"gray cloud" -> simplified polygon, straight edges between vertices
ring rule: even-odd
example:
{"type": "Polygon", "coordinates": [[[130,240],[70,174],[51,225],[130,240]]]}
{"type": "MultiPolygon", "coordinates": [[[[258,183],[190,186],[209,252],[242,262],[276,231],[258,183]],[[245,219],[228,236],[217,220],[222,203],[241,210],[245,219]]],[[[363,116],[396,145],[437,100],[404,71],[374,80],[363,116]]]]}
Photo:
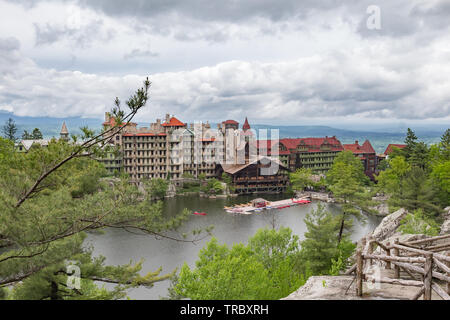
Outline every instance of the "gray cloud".
{"type": "Polygon", "coordinates": [[[137,48],[124,55],[124,59],[127,60],[133,59],[148,58],[154,58],[159,56],[159,54],[150,50],[142,50],[138,48],[137,48]]]}
{"type": "MultiPolygon", "coordinates": [[[[151,76],[152,85],[150,107],[142,112],[141,118],[151,122],[156,115],[170,112],[188,120],[201,119],[218,120],[244,114],[250,115],[252,119],[270,121],[274,120],[291,122],[295,119],[349,116],[372,118],[393,118],[402,119],[443,118],[448,117],[450,110],[450,81],[446,75],[450,68],[449,64],[442,66],[436,61],[425,67],[419,65],[407,70],[385,69],[389,56],[378,56],[364,50],[359,52],[299,59],[291,62],[265,63],[232,61],[188,71],[167,73],[158,73],[151,76]],[[422,104],[427,101],[426,107],[422,104]]],[[[9,77],[0,79],[0,110],[11,110],[18,115],[77,116],[101,117],[111,106],[115,95],[125,100],[140,84],[144,77],[138,75],[118,76],[89,75],[77,72],[46,70],[35,65],[26,58],[22,57],[12,65],[9,77]]],[[[11,39],[1,39],[0,48],[6,48],[2,53],[2,59],[8,56],[17,57],[18,42],[11,39]]]]}
{"type": "MultiPolygon", "coordinates": [[[[34,24],[37,48],[66,41],[81,47],[95,46],[89,55],[91,65],[106,63],[107,75],[51,70],[40,67],[31,59],[22,55],[19,41],[14,38],[0,39],[0,74],[8,73],[8,77],[0,77],[0,110],[12,110],[19,115],[82,116],[101,117],[116,96],[126,99],[142,81],[143,75],[118,75],[112,61],[106,61],[94,50],[106,42],[111,43],[106,26],[112,20],[131,28],[122,33],[121,46],[111,47],[121,64],[143,66],[138,72],[150,72],[144,61],[157,57],[154,61],[164,60],[166,66],[179,61],[189,61],[197,53],[203,67],[183,66],[183,71],[154,73],[150,78],[153,82],[150,107],[141,114],[141,120],[150,121],[166,112],[174,113],[187,120],[203,119],[220,120],[248,115],[255,120],[274,120],[294,122],[298,119],[343,117],[348,116],[371,119],[448,119],[450,114],[450,72],[448,23],[444,20],[450,16],[450,5],[443,1],[424,2],[419,0],[377,1],[382,11],[382,28],[379,32],[366,29],[367,7],[371,1],[327,1],[248,1],[239,3],[232,1],[217,2],[213,7],[210,1],[89,1],[79,0],[81,4],[98,12],[97,18],[79,28],[53,22],[34,24]],[[324,38],[314,53],[283,56],[290,47],[276,47],[280,42],[273,43],[274,53],[268,60],[254,58],[250,46],[266,41],[261,48],[271,50],[272,41],[278,35],[294,40],[303,31],[324,38]],[[251,51],[244,59],[234,56],[233,48],[227,48],[223,42],[249,39],[249,44],[241,49],[251,51]],[[140,36],[145,33],[163,35],[165,40],[156,43],[140,36]],[[203,40],[198,49],[185,54],[182,50],[197,40],[203,40]],[[138,44],[151,42],[161,55],[138,44]],[[210,63],[210,55],[220,55],[222,63],[210,63]],[[132,35],[128,44],[127,32],[132,35]],[[133,30],[139,30],[137,37],[133,30]]],[[[310,41],[294,48],[299,49],[317,44],[312,36],[310,41]]]]}
{"type": "MultiPolygon", "coordinates": [[[[304,23],[319,20],[321,16],[334,14],[342,16],[342,20],[354,25],[355,29],[361,35],[365,37],[401,37],[423,32],[435,31],[448,28],[448,18],[450,10],[450,3],[446,0],[425,1],[421,0],[361,0],[357,1],[351,0],[302,0],[248,0],[244,1],[228,0],[219,1],[201,0],[130,0],[126,1],[118,0],[98,0],[94,1],[86,0],[7,0],[16,3],[20,3],[30,8],[40,2],[76,3],[85,8],[89,8],[111,17],[134,20],[129,23],[138,31],[166,36],[170,35],[179,41],[204,40],[208,42],[220,42],[229,40],[231,36],[229,25],[246,26],[252,26],[258,29],[261,34],[268,32],[284,32],[276,25],[283,25],[288,21],[299,27],[304,27],[304,23]],[[382,30],[368,30],[366,24],[368,16],[366,10],[371,4],[380,7],[382,15],[382,30]],[[261,25],[262,20],[268,21],[269,25],[261,25]]],[[[324,28],[328,23],[323,20],[324,28]]]]}
{"type": "Polygon", "coordinates": [[[94,42],[105,42],[111,40],[115,35],[115,31],[112,29],[106,29],[102,21],[100,20],[94,20],[85,25],[74,28],[67,25],[60,25],[48,23],[44,24],[45,25],[34,24],[36,39],[36,46],[50,45],[60,41],[68,40],[78,47],[85,48],[90,46],[94,42]]]}

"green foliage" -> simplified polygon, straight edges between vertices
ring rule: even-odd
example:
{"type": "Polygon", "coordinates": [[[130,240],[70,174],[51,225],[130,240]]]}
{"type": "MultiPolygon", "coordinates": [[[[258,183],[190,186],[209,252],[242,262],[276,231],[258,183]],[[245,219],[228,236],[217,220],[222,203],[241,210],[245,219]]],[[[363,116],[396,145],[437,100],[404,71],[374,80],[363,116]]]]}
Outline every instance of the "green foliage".
{"type": "Polygon", "coordinates": [[[5,123],[5,124],[2,128],[3,137],[9,140],[14,142],[17,140],[16,135],[17,130],[17,126],[12,118],[9,118],[5,123]]]}
{"type": "Polygon", "coordinates": [[[343,151],[338,154],[334,159],[333,164],[331,168],[327,173],[326,181],[328,185],[332,185],[338,182],[337,181],[342,179],[342,168],[347,168],[353,180],[360,185],[370,185],[370,179],[365,175],[364,170],[363,164],[359,158],[355,157],[351,151],[343,151]]]}
{"type": "Polygon", "coordinates": [[[414,213],[408,213],[405,217],[401,222],[399,229],[403,234],[424,234],[430,236],[435,236],[439,235],[440,228],[438,223],[429,217],[424,214],[422,209],[419,209],[412,212],[414,213]]]}
{"type": "MultiPolygon", "coordinates": [[[[94,158],[99,158],[102,153],[109,152],[103,143],[109,138],[106,131],[96,136],[92,130],[84,128],[80,140],[83,144],[74,144],[63,141],[52,140],[47,147],[32,148],[26,153],[15,153],[13,142],[0,138],[0,249],[0,288],[13,285],[12,296],[19,299],[104,299],[124,297],[125,289],[141,286],[152,286],[154,282],[170,278],[171,274],[160,276],[161,269],[141,275],[142,261],[121,266],[107,266],[103,257],[92,257],[92,251],[83,247],[84,232],[108,228],[122,228],[126,230],[138,230],[146,234],[168,237],[164,232],[176,230],[190,215],[188,209],[165,218],[162,213],[162,203],[153,201],[150,195],[142,191],[124,175],[112,184],[101,184],[98,179],[103,173],[103,168],[94,158]],[[64,285],[68,275],[64,268],[66,260],[76,261],[81,269],[82,287],[80,292],[66,290],[64,285]],[[97,287],[96,282],[117,284],[112,290],[97,287]]],[[[144,88],[140,89],[126,102],[131,113],[126,116],[117,98],[113,115],[128,121],[145,105],[150,84],[147,78],[144,88]]],[[[194,230],[195,241],[203,230],[194,230]]]]}
{"type": "Polygon", "coordinates": [[[87,195],[91,195],[98,191],[101,188],[100,177],[104,175],[105,171],[98,163],[91,162],[84,173],[77,177],[73,176],[68,179],[74,181],[74,188],[71,192],[72,198],[81,198],[87,195]]]}
{"type": "Polygon", "coordinates": [[[223,185],[222,184],[218,179],[214,178],[207,180],[207,183],[201,188],[203,192],[207,193],[208,194],[219,194],[223,193],[224,189],[223,185]]]}
{"type": "Polygon", "coordinates": [[[411,166],[408,164],[403,156],[397,156],[397,157],[386,160],[388,164],[387,169],[381,172],[376,178],[378,183],[377,185],[380,191],[383,191],[390,194],[395,192],[401,190],[401,186],[402,180],[411,169],[411,166]]]}
{"type": "Polygon", "coordinates": [[[33,139],[33,135],[27,132],[27,130],[24,130],[24,133],[22,135],[22,140],[31,140],[33,139]]]}
{"type": "Polygon", "coordinates": [[[450,160],[442,161],[443,162],[436,163],[432,169],[431,176],[432,183],[435,188],[435,194],[441,206],[442,207],[446,207],[450,205],[450,160]]]}
{"type": "Polygon", "coordinates": [[[43,137],[42,133],[39,128],[35,128],[32,133],[32,139],[37,140],[43,139],[43,137]]]}
{"type": "Polygon", "coordinates": [[[342,271],[347,269],[349,266],[349,258],[353,253],[356,247],[356,245],[346,238],[345,240],[340,243],[339,242],[338,249],[337,258],[332,258],[331,263],[331,267],[329,271],[330,276],[331,275],[337,275],[341,274],[342,271]]]}
{"type": "Polygon", "coordinates": [[[289,175],[292,188],[295,191],[302,191],[307,187],[311,186],[315,186],[315,182],[312,179],[312,174],[313,174],[311,169],[303,168],[299,168],[301,169],[298,169],[294,172],[289,175]]]}
{"type": "Polygon", "coordinates": [[[280,299],[295,290],[305,282],[308,275],[300,272],[299,261],[298,237],[293,236],[290,229],[283,228],[279,231],[264,229],[260,230],[250,239],[248,245],[236,244],[231,248],[226,245],[220,245],[214,237],[201,251],[194,270],[185,264],[181,269],[179,278],[174,286],[177,295],[192,299],[217,300],[229,299],[238,300],[247,299],[251,300],[260,299],[280,299]]]}
{"type": "Polygon", "coordinates": [[[190,173],[186,172],[185,171],[182,175],[182,178],[187,179],[195,179],[195,176],[190,173]]]}
{"type": "Polygon", "coordinates": [[[450,205],[450,161],[449,142],[450,132],[448,128],[443,135],[439,144],[428,147],[425,143],[417,141],[417,138],[412,130],[408,129],[407,136],[405,140],[407,147],[397,151],[395,157],[390,156],[388,163],[387,169],[379,174],[377,178],[378,182],[378,190],[390,195],[389,204],[390,212],[402,207],[412,211],[420,209],[426,217],[437,218],[441,212],[443,207],[450,205]]]}
{"type": "Polygon", "coordinates": [[[345,268],[347,259],[352,253],[355,247],[347,238],[346,234],[343,234],[341,242],[338,244],[338,237],[340,221],[329,212],[324,209],[323,205],[319,204],[316,210],[312,210],[304,219],[307,229],[304,235],[306,239],[301,242],[301,254],[302,262],[306,264],[312,273],[312,274],[317,275],[329,274],[331,269],[334,272],[345,268]]]}
{"type": "Polygon", "coordinates": [[[413,153],[417,143],[417,139],[418,139],[414,132],[409,128],[408,127],[405,141],[406,147],[402,149],[402,153],[406,160],[409,160],[413,153]]]}
{"type": "Polygon", "coordinates": [[[164,198],[167,192],[169,185],[169,181],[161,178],[154,178],[156,179],[151,179],[146,182],[146,189],[150,191],[151,196],[157,198],[164,198]]]}
{"type": "Polygon", "coordinates": [[[344,151],[337,156],[334,161],[332,167],[327,175],[328,188],[333,192],[333,196],[341,203],[342,209],[340,228],[338,238],[338,242],[341,241],[346,224],[351,216],[355,217],[360,221],[364,221],[365,219],[361,212],[361,208],[367,208],[371,202],[370,200],[371,196],[369,190],[364,186],[368,184],[368,178],[364,173],[361,161],[354,156],[352,152],[344,151]]]}
{"type": "Polygon", "coordinates": [[[231,176],[224,172],[221,177],[223,182],[224,182],[228,185],[231,185],[232,184],[232,180],[231,176]]]}

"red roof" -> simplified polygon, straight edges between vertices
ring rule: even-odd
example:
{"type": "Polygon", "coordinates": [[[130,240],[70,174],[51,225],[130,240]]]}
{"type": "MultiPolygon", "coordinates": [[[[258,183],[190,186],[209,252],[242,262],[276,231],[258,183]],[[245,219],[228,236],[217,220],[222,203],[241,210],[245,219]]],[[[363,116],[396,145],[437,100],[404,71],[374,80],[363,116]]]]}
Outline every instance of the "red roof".
{"type": "Polygon", "coordinates": [[[285,150],[279,150],[279,141],[273,140],[258,140],[253,142],[255,146],[258,150],[258,154],[272,155],[271,154],[272,148],[276,148],[278,155],[289,155],[291,151],[285,150]]]}
{"type": "Polygon", "coordinates": [[[168,134],[162,133],[157,133],[159,134],[153,133],[135,133],[137,134],[130,133],[126,133],[122,135],[124,136],[128,136],[126,137],[135,136],[165,136],[168,134]]]}
{"type": "Polygon", "coordinates": [[[307,152],[317,152],[324,151],[319,148],[323,145],[326,144],[330,145],[330,151],[342,151],[343,147],[340,141],[334,136],[333,137],[313,138],[280,139],[280,141],[288,150],[297,149],[298,145],[303,145],[307,148],[307,152]]]}
{"type": "Polygon", "coordinates": [[[171,118],[170,118],[169,122],[166,122],[162,124],[162,126],[173,127],[184,127],[186,124],[177,119],[178,118],[173,117],[171,118]]]}
{"type": "MultiPolygon", "coordinates": [[[[278,153],[280,155],[289,155],[293,149],[297,149],[298,145],[304,144],[307,149],[306,152],[323,152],[320,148],[323,144],[330,144],[330,151],[342,151],[343,149],[342,145],[339,140],[335,137],[326,137],[324,138],[299,138],[291,139],[293,138],[284,139],[280,139],[278,142],[285,146],[286,150],[279,150],[278,153]]],[[[273,144],[277,142],[274,140],[259,140],[254,143],[258,150],[266,152],[269,156],[273,144]]]]}
{"type": "Polygon", "coordinates": [[[221,123],[226,124],[238,125],[239,123],[237,121],[233,120],[227,120],[221,123]]]}
{"type": "Polygon", "coordinates": [[[367,153],[375,153],[376,155],[375,149],[374,149],[369,141],[370,140],[366,140],[363,145],[363,148],[369,152],[367,153]]]}
{"type": "Polygon", "coordinates": [[[246,131],[250,129],[251,129],[250,125],[249,125],[247,117],[246,116],[245,122],[242,128],[245,132],[246,131]]]}
{"type": "Polygon", "coordinates": [[[386,155],[388,155],[392,153],[393,151],[393,147],[399,148],[402,149],[406,147],[406,145],[404,144],[389,144],[384,153],[386,155]]]}
{"type": "Polygon", "coordinates": [[[374,154],[376,153],[372,146],[368,140],[366,140],[361,147],[357,141],[356,140],[354,144],[344,144],[344,148],[345,150],[353,152],[355,154],[367,154],[369,153],[374,154]]]}

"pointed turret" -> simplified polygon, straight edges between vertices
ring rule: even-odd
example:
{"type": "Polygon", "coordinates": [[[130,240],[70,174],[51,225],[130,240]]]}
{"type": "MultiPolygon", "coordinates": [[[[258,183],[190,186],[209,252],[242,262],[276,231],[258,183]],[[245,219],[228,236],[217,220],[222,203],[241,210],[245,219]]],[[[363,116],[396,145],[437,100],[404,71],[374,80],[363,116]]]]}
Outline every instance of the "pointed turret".
{"type": "Polygon", "coordinates": [[[248,121],[247,117],[246,116],[244,124],[242,129],[243,129],[244,132],[251,129],[251,128],[248,121]]]}
{"type": "Polygon", "coordinates": [[[69,133],[65,122],[63,122],[63,123],[60,134],[60,138],[63,140],[64,140],[68,141],[69,139],[69,133]]]}

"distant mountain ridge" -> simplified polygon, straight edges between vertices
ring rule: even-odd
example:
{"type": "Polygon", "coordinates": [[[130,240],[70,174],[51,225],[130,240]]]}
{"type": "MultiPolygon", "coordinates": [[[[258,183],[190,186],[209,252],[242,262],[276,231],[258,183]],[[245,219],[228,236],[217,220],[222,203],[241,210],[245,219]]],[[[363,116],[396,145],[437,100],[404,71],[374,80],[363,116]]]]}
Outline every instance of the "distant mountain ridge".
{"type": "MultiPolygon", "coordinates": [[[[342,129],[321,125],[295,126],[281,126],[250,124],[254,130],[264,129],[268,129],[267,135],[270,140],[270,129],[279,129],[279,138],[291,138],[335,136],[344,144],[354,143],[357,139],[361,144],[368,138],[377,153],[383,153],[389,143],[403,143],[405,138],[406,132],[383,132],[352,130],[342,129]]],[[[81,133],[80,127],[86,126],[97,131],[101,130],[103,120],[99,119],[74,117],[66,118],[34,117],[19,117],[7,112],[0,111],[0,127],[10,118],[13,118],[17,125],[18,129],[17,136],[20,138],[24,130],[30,132],[36,127],[40,129],[45,138],[58,137],[63,123],[65,121],[70,134],[77,134],[81,133]]],[[[421,129],[420,133],[416,133],[421,141],[430,144],[439,142],[444,131],[428,130],[421,129]]],[[[139,125],[148,126],[148,123],[139,123],[139,125]]],[[[216,124],[212,124],[212,128],[218,127],[216,124]]]]}

